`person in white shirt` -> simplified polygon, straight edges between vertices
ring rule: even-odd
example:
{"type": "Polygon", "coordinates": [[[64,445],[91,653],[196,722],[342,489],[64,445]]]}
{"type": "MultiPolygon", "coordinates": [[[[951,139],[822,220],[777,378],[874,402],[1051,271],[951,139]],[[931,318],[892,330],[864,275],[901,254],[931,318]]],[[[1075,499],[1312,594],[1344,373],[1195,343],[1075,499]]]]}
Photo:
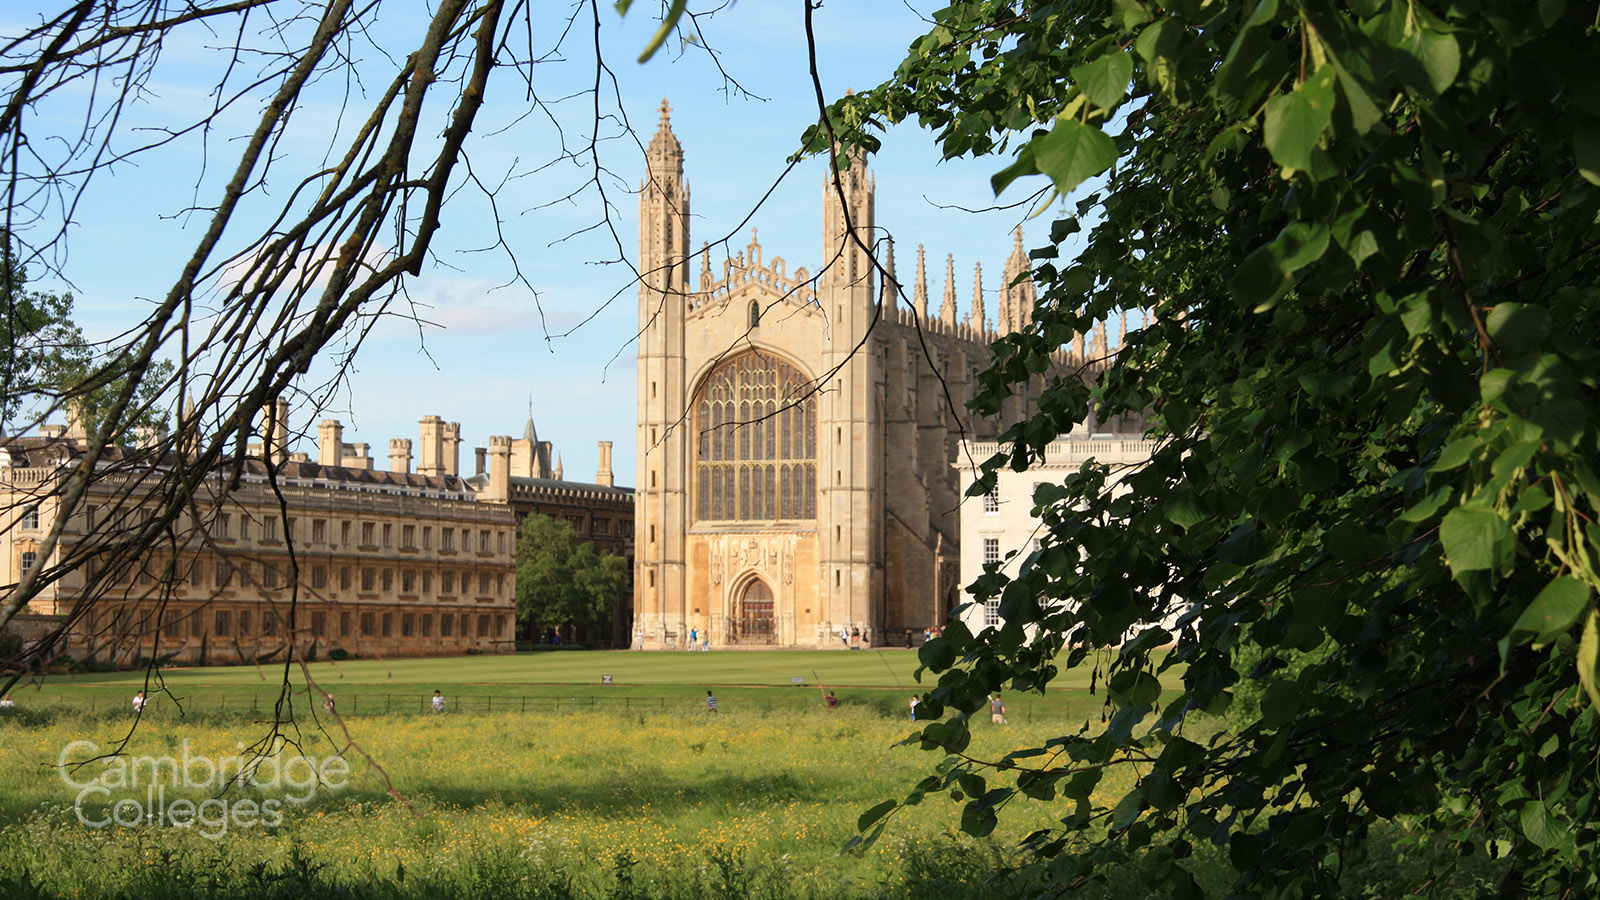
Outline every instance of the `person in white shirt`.
{"type": "Polygon", "coordinates": [[[432,712],[437,713],[442,713],[445,709],[445,700],[440,691],[436,690],[432,698],[431,704],[432,712]]]}
{"type": "Polygon", "coordinates": [[[10,694],[8,693],[1,697],[0,698],[0,708],[12,708],[14,705],[10,694]]]}
{"type": "Polygon", "coordinates": [[[145,708],[147,701],[144,691],[140,690],[132,700],[132,707],[135,714],[140,716],[145,708]]]}

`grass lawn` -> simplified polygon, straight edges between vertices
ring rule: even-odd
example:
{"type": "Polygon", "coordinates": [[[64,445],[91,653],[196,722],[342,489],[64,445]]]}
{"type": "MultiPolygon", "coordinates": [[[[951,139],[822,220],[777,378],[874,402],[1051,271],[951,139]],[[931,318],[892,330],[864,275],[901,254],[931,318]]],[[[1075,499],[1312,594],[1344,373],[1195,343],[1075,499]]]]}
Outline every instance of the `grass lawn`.
{"type": "MultiPolygon", "coordinates": [[[[840,854],[861,812],[880,800],[900,796],[939,761],[941,755],[894,745],[911,731],[911,724],[864,707],[771,713],[734,703],[714,715],[698,709],[436,716],[369,716],[348,721],[352,735],[383,771],[349,751],[353,772],[330,787],[287,778],[287,787],[218,790],[183,786],[171,768],[133,766],[147,781],[131,786],[97,762],[73,773],[80,786],[100,776],[112,786],[77,807],[79,788],[64,782],[54,764],[74,740],[73,759],[87,759],[127,733],[128,718],[122,714],[78,715],[35,709],[0,717],[0,896],[49,898],[106,896],[188,898],[276,897],[703,898],[972,900],[1023,895],[987,886],[1021,836],[1064,813],[1052,804],[1018,800],[993,838],[978,841],[958,834],[961,805],[938,795],[902,817],[872,853],[840,854]],[[280,800],[281,821],[240,827],[152,825],[129,806],[126,825],[90,826],[112,815],[117,802],[169,809],[176,799],[197,805],[218,796],[231,802],[280,800]],[[151,772],[163,791],[158,801],[148,792],[151,772]],[[385,775],[407,802],[385,793],[385,775]]],[[[224,759],[263,734],[262,723],[202,716],[144,721],[125,750],[132,756],[224,759]]],[[[983,722],[968,752],[989,759],[1057,732],[1044,724],[995,727],[983,722]]],[[[286,755],[325,760],[344,742],[306,721],[286,755]]],[[[1130,773],[1111,773],[1108,790],[1126,789],[1130,773]]]]}
{"type": "MultiPolygon", "coordinates": [[[[354,716],[423,712],[434,689],[443,690],[452,711],[474,713],[561,711],[574,708],[672,709],[700,703],[711,688],[725,705],[745,704],[767,710],[793,710],[821,702],[819,686],[834,690],[844,704],[870,706],[889,716],[907,708],[910,695],[925,689],[916,682],[917,653],[901,649],[856,651],[676,652],[550,651],[498,656],[316,662],[307,667],[318,685],[336,696],[341,713],[354,716]],[[795,677],[805,678],[803,687],[792,684],[795,677]]],[[[154,695],[149,715],[176,716],[180,705],[188,712],[223,712],[259,716],[269,709],[285,671],[281,665],[162,669],[159,682],[171,693],[154,695]]],[[[128,709],[132,695],[146,684],[144,671],[53,676],[12,691],[19,706],[64,706],[87,713],[128,709]]],[[[1013,718],[1046,720],[1081,719],[1098,713],[1104,696],[1090,696],[1088,670],[1065,671],[1046,694],[1010,694],[1006,700],[1013,718]]],[[[289,674],[305,704],[304,680],[296,666],[289,674]]]]}

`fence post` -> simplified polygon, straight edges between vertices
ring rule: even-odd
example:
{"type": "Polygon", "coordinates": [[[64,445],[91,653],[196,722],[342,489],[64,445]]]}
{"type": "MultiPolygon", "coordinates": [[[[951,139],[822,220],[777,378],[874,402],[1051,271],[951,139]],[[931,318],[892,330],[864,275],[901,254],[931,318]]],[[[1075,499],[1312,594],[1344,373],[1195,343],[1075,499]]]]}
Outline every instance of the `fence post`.
{"type": "Polygon", "coordinates": [[[526,711],[526,704],[527,698],[525,694],[521,699],[521,710],[524,714],[526,711]]]}

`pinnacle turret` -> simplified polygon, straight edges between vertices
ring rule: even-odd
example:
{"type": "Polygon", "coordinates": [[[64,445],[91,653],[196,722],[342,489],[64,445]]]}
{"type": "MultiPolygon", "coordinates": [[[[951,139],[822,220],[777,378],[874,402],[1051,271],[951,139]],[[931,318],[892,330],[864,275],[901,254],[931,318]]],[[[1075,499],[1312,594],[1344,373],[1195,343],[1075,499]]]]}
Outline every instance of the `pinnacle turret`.
{"type": "Polygon", "coordinates": [[[953,254],[947,254],[947,260],[944,293],[939,315],[942,322],[953,327],[957,322],[956,304],[956,292],[954,282],[954,275],[953,254]]]}
{"type": "Polygon", "coordinates": [[[927,315],[927,307],[928,295],[926,279],[924,247],[919,244],[917,252],[917,262],[916,275],[913,296],[913,305],[919,320],[925,320],[927,315]]]}
{"type": "Polygon", "coordinates": [[[981,263],[976,263],[975,271],[974,291],[969,322],[974,331],[981,335],[987,332],[986,316],[982,285],[982,270],[981,263]]]}
{"type": "Polygon", "coordinates": [[[881,286],[881,302],[884,310],[891,310],[896,307],[898,299],[899,283],[896,277],[894,243],[891,235],[885,239],[886,251],[884,267],[886,273],[881,286]]]}

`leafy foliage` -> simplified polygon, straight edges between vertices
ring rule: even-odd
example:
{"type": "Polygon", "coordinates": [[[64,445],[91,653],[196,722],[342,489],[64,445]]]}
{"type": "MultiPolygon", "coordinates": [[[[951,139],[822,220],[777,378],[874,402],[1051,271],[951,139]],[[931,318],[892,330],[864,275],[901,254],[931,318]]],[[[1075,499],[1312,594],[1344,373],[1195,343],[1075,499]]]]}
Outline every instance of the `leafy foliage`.
{"type": "Polygon", "coordinates": [[[72,320],[73,297],[69,294],[42,293],[27,290],[27,269],[16,259],[9,234],[0,228],[0,335],[0,423],[11,423],[24,407],[39,400],[41,396],[58,391],[68,372],[80,369],[86,361],[87,354],[82,334],[72,320]]]}
{"type": "MultiPolygon", "coordinates": [[[[70,293],[55,294],[27,290],[27,268],[18,263],[7,235],[0,229],[0,368],[0,422],[10,426],[24,412],[41,416],[65,408],[89,434],[97,432],[115,399],[136,372],[128,354],[100,359],[72,318],[74,299],[70,293]]],[[[139,429],[163,430],[167,419],[159,399],[172,381],[175,368],[168,360],[157,360],[141,371],[122,437],[130,440],[139,429]]]]}
{"type": "Polygon", "coordinates": [[[628,589],[628,567],[625,559],[607,551],[596,551],[593,545],[581,539],[569,523],[541,514],[533,514],[524,519],[517,544],[516,603],[518,619],[549,627],[601,625],[628,589]]]}
{"type": "Polygon", "coordinates": [[[900,804],[876,809],[861,824],[869,843],[889,816],[941,790],[965,798],[967,831],[985,834],[1015,795],[1071,801],[1060,826],[1029,838],[1033,873],[1060,889],[1103,879],[1108,870],[1136,862],[1153,892],[1199,897],[1191,859],[1208,843],[1228,855],[1234,896],[1480,895],[1452,880],[1468,857],[1493,855],[1505,896],[1591,896],[1600,891],[1597,803],[1600,507],[1596,381],[1600,120],[1594,11],[1590,4],[1379,0],[1248,4],[963,0],[940,12],[889,83],[836,102],[830,122],[863,130],[915,116],[950,156],[1016,154],[993,179],[997,191],[1045,175],[1066,209],[1034,256],[1040,301],[1030,328],[999,340],[976,410],[993,412],[1015,384],[1096,321],[1132,316],[1115,368],[1095,386],[1062,377],[986,469],[1024,468],[1097,403],[1105,414],[1154,409],[1159,449],[1115,502],[1104,493],[1105,472],[1090,466],[1041,498],[1049,536],[1014,581],[986,575],[977,594],[1001,597],[1004,625],[974,635],[956,626],[921,651],[937,678],[919,741],[949,757],[900,804]],[[1070,632],[1069,663],[1093,662],[1108,694],[1108,724],[994,761],[964,757],[968,719],[991,689],[1045,686],[1070,632]],[[1426,864],[1407,880],[1364,888],[1349,878],[1378,832],[1418,835],[1412,853],[1426,864]],[[1134,767],[1138,784],[1113,804],[1091,800],[1102,771],[1134,767]],[[1230,709],[1228,730],[1203,742],[1189,739],[1196,716],[1230,709]],[[1065,260],[1061,244],[1086,227],[1081,252],[1065,260]]]}

